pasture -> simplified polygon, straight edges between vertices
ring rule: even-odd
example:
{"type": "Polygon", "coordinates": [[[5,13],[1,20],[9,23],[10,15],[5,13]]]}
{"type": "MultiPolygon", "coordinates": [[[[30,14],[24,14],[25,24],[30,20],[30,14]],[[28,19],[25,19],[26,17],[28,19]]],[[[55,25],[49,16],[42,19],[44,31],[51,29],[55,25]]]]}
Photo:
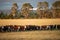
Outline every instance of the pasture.
{"type": "Polygon", "coordinates": [[[60,30],[41,30],[37,31],[27,31],[15,32],[8,32],[0,33],[0,40],[60,40],[60,30]]]}

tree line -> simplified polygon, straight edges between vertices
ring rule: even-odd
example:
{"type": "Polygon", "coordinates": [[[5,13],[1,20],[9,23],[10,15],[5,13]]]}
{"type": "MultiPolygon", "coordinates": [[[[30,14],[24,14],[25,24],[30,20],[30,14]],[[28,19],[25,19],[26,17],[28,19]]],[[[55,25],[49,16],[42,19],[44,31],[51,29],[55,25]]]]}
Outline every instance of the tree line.
{"type": "Polygon", "coordinates": [[[46,2],[38,2],[37,5],[37,10],[33,11],[35,10],[30,10],[34,8],[33,7],[30,3],[25,3],[23,4],[21,9],[20,10],[19,12],[18,9],[19,8],[17,3],[13,3],[12,5],[10,14],[5,14],[2,12],[0,12],[0,19],[18,19],[22,18],[27,19],[33,19],[37,18],[35,19],[46,18],[60,18],[60,1],[57,1],[53,3],[51,8],[49,10],[49,3],[45,1],[46,2]]]}

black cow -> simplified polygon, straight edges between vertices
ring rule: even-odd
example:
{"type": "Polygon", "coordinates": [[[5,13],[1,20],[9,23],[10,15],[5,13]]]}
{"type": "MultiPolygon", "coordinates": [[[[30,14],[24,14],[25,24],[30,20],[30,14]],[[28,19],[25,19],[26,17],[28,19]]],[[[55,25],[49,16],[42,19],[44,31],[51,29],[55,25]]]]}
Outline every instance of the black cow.
{"type": "Polygon", "coordinates": [[[57,29],[60,30],[60,25],[57,25],[57,29]]]}
{"type": "Polygon", "coordinates": [[[42,28],[39,26],[35,26],[35,30],[40,30],[42,28]]]}
{"type": "Polygon", "coordinates": [[[31,30],[29,31],[33,30],[36,30],[36,27],[33,25],[27,25],[26,28],[26,30],[31,30]]]}
{"type": "Polygon", "coordinates": [[[8,28],[7,26],[2,26],[2,30],[3,32],[7,32],[8,28]]]}
{"type": "Polygon", "coordinates": [[[39,30],[40,28],[40,26],[31,25],[27,25],[26,28],[26,30],[31,30],[29,31],[34,30],[39,30]]]}
{"type": "Polygon", "coordinates": [[[0,32],[2,32],[2,26],[0,26],[0,32]]]}
{"type": "Polygon", "coordinates": [[[14,30],[14,26],[12,25],[8,26],[10,27],[10,31],[13,32],[14,30]]]}
{"type": "Polygon", "coordinates": [[[52,30],[56,29],[56,25],[48,25],[50,26],[50,30],[52,30]]]}

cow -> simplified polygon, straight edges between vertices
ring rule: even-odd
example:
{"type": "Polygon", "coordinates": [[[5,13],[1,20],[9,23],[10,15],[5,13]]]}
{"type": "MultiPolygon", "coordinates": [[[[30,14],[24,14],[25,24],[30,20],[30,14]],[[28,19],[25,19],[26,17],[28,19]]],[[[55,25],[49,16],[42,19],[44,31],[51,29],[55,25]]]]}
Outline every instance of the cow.
{"type": "Polygon", "coordinates": [[[41,28],[41,30],[46,30],[47,26],[46,25],[42,25],[41,28]]]}
{"type": "Polygon", "coordinates": [[[25,27],[24,26],[20,26],[20,31],[24,31],[25,29],[25,27]]]}
{"type": "Polygon", "coordinates": [[[60,25],[57,25],[57,29],[60,30],[60,25]]]}
{"type": "Polygon", "coordinates": [[[13,32],[14,30],[14,26],[12,25],[10,25],[10,31],[13,32]]]}
{"type": "Polygon", "coordinates": [[[0,32],[2,32],[2,26],[0,26],[0,32]]]}
{"type": "Polygon", "coordinates": [[[55,25],[48,25],[50,26],[50,30],[58,29],[57,28],[57,26],[55,25]]]}
{"type": "Polygon", "coordinates": [[[14,31],[18,31],[18,26],[16,25],[14,25],[14,31]]]}

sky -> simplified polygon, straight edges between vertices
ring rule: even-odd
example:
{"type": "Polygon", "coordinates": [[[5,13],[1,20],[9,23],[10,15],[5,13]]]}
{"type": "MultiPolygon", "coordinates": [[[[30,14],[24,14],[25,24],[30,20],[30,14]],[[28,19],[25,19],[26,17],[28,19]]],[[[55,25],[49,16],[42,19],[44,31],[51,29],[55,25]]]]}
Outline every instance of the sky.
{"type": "Polygon", "coordinates": [[[51,7],[51,4],[55,2],[55,1],[59,1],[57,0],[0,0],[0,10],[4,10],[8,9],[6,10],[11,9],[13,3],[17,3],[19,7],[20,10],[24,2],[25,4],[26,2],[29,3],[35,8],[37,7],[37,3],[40,2],[48,1],[47,2],[49,3],[49,7],[51,7]]]}

